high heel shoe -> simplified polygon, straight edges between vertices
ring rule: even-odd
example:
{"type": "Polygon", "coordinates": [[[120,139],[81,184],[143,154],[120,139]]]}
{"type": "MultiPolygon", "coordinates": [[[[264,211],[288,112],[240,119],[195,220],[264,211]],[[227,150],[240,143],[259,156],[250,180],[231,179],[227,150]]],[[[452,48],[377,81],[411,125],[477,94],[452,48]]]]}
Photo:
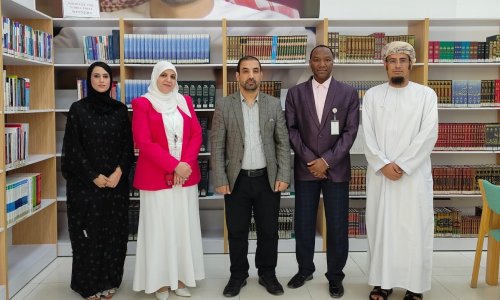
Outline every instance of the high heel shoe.
{"type": "Polygon", "coordinates": [[[191,294],[188,288],[186,287],[182,288],[179,288],[175,290],[174,291],[176,295],[183,297],[191,297],[191,294]]]}
{"type": "Polygon", "coordinates": [[[155,292],[155,295],[156,299],[161,300],[167,300],[169,296],[169,291],[167,290],[168,291],[159,292],[155,292]]]}

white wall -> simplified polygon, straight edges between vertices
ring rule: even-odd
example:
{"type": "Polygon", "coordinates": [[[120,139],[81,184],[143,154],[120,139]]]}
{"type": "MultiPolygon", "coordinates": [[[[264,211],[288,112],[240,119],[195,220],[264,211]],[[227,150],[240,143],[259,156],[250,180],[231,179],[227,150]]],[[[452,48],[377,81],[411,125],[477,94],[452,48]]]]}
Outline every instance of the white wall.
{"type": "Polygon", "coordinates": [[[491,18],[500,19],[500,0],[415,0],[411,1],[391,0],[320,0],[320,17],[332,19],[400,19],[423,18],[477,18],[486,19],[491,18]]]}

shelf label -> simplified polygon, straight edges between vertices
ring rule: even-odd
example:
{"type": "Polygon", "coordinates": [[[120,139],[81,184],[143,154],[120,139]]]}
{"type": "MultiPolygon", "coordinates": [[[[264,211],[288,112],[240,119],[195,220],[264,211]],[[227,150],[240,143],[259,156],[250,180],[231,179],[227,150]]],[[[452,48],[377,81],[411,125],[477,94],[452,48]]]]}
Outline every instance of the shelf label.
{"type": "Polygon", "coordinates": [[[100,18],[99,9],[99,0],[63,0],[63,17],[74,17],[95,18],[100,18]]]}

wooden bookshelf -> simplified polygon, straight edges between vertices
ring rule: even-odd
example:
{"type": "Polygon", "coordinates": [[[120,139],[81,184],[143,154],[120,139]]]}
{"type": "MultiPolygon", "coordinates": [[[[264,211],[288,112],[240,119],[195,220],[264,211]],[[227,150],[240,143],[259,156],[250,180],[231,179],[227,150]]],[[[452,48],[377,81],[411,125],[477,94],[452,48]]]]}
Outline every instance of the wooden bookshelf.
{"type": "MultiPolygon", "coordinates": [[[[169,28],[192,28],[193,33],[201,28],[210,28],[222,36],[220,50],[215,51],[211,50],[211,64],[176,65],[179,71],[180,80],[191,80],[191,77],[204,76],[217,81],[218,97],[227,96],[227,83],[234,80],[236,65],[227,63],[227,39],[233,29],[249,29],[250,36],[253,29],[260,30],[264,28],[312,27],[316,29],[313,44],[327,44],[328,32],[337,31],[342,33],[367,35],[376,32],[386,32],[390,34],[415,34],[417,61],[411,74],[411,80],[425,85],[431,79],[437,79],[434,74],[441,73],[443,77],[456,77],[479,76],[485,69],[489,75],[500,79],[500,63],[473,64],[469,63],[443,64],[428,62],[428,41],[434,39],[433,28],[438,28],[440,33],[455,27],[474,27],[475,35],[480,34],[484,30],[498,34],[500,27],[500,20],[440,20],[425,18],[398,20],[333,20],[329,19],[275,20],[233,20],[225,19],[219,20],[131,19],[103,19],[75,20],[55,19],[53,23],[58,26],[102,28],[107,31],[118,28],[120,32],[120,63],[113,65],[113,70],[120,69],[114,76],[124,88],[126,79],[148,79],[153,64],[124,64],[124,34],[150,32],[164,32],[169,28]]],[[[386,74],[382,64],[334,64],[333,75],[337,80],[386,80],[386,74]]],[[[433,161],[440,162],[471,161],[489,163],[500,163],[500,154],[496,151],[437,151],[432,154],[433,161]]],[[[308,63],[302,64],[263,64],[264,79],[268,80],[271,76],[286,77],[288,72],[293,77],[284,84],[286,88],[308,79],[306,73],[310,73],[308,63]]],[[[496,122],[500,119],[500,110],[496,108],[439,108],[440,117],[456,120],[488,118],[496,122]]],[[[55,82],[56,86],[60,77],[73,73],[84,74],[87,64],[58,63],[56,59],[55,82]]],[[[208,231],[213,233],[202,237],[212,245],[222,246],[222,252],[228,252],[226,223],[222,216],[223,230],[208,231]]],[[[450,205],[466,206],[475,205],[480,201],[476,196],[449,194],[439,194],[440,198],[451,198],[450,205]],[[471,199],[472,203],[463,204],[471,199]]],[[[323,242],[322,250],[326,250],[326,224],[322,205],[320,205],[317,228],[318,234],[323,242]]],[[[435,249],[464,249],[459,244],[463,239],[450,242],[439,239],[438,245],[443,245],[435,249]]],[[[222,215],[224,208],[222,196],[218,195],[206,199],[215,202],[222,215]]],[[[363,241],[359,243],[357,238],[350,250],[364,251],[363,241]]],[[[352,161],[364,161],[363,153],[352,153],[352,161]]],[[[56,128],[63,128],[57,121],[68,110],[61,108],[56,119],[56,128]]],[[[453,31],[439,39],[459,37],[459,33],[453,31]]],[[[121,89],[120,101],[125,101],[125,88],[121,89]]],[[[211,118],[213,110],[203,111],[211,118]]],[[[470,243],[465,243],[467,249],[473,249],[470,243]]],[[[65,181],[56,180],[59,187],[65,181]]],[[[63,195],[57,195],[57,199],[65,199],[63,195]]],[[[289,249],[279,251],[294,251],[294,246],[289,249]]],[[[66,217],[62,212],[60,217],[66,217]]]]}
{"type": "MultiPolygon", "coordinates": [[[[57,237],[56,170],[55,154],[54,69],[52,62],[43,62],[21,57],[20,55],[3,53],[3,48],[0,63],[6,71],[6,75],[13,75],[30,78],[30,106],[28,111],[3,113],[3,94],[4,85],[0,85],[0,105],[2,112],[0,120],[0,191],[2,195],[0,202],[0,299],[7,299],[12,297],[34,277],[57,257],[57,237]],[[42,174],[42,203],[41,208],[17,220],[8,226],[6,222],[5,195],[6,177],[14,173],[36,172],[42,174]],[[29,156],[23,164],[5,168],[5,126],[5,122],[14,123],[29,123],[29,156]]],[[[2,8],[2,15],[9,18],[51,34],[53,26],[51,18],[43,14],[25,7],[12,0],[1,0],[2,8]]]]}

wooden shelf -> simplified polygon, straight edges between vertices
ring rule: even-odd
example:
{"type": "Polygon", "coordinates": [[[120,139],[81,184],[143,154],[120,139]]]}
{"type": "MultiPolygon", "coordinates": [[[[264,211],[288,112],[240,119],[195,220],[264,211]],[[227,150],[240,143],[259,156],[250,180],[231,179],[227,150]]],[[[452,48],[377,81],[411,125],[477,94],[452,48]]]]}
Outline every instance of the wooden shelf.
{"type": "Polygon", "coordinates": [[[21,164],[14,166],[6,168],[6,171],[9,171],[21,168],[27,166],[44,161],[54,157],[56,156],[53,154],[31,154],[25,162],[21,164]]]}
{"type": "Polygon", "coordinates": [[[52,62],[44,62],[30,59],[14,54],[3,53],[3,64],[6,65],[22,65],[43,66],[53,66],[52,62]]]}
{"type": "Polygon", "coordinates": [[[119,19],[115,18],[88,18],[84,19],[78,18],[54,18],[53,23],[54,27],[95,27],[99,28],[104,27],[114,27],[119,28],[119,19]]]}
{"type": "Polygon", "coordinates": [[[31,110],[21,111],[5,111],[4,114],[7,115],[24,114],[32,114],[45,113],[49,113],[54,112],[54,109],[29,109],[31,110]]]}

